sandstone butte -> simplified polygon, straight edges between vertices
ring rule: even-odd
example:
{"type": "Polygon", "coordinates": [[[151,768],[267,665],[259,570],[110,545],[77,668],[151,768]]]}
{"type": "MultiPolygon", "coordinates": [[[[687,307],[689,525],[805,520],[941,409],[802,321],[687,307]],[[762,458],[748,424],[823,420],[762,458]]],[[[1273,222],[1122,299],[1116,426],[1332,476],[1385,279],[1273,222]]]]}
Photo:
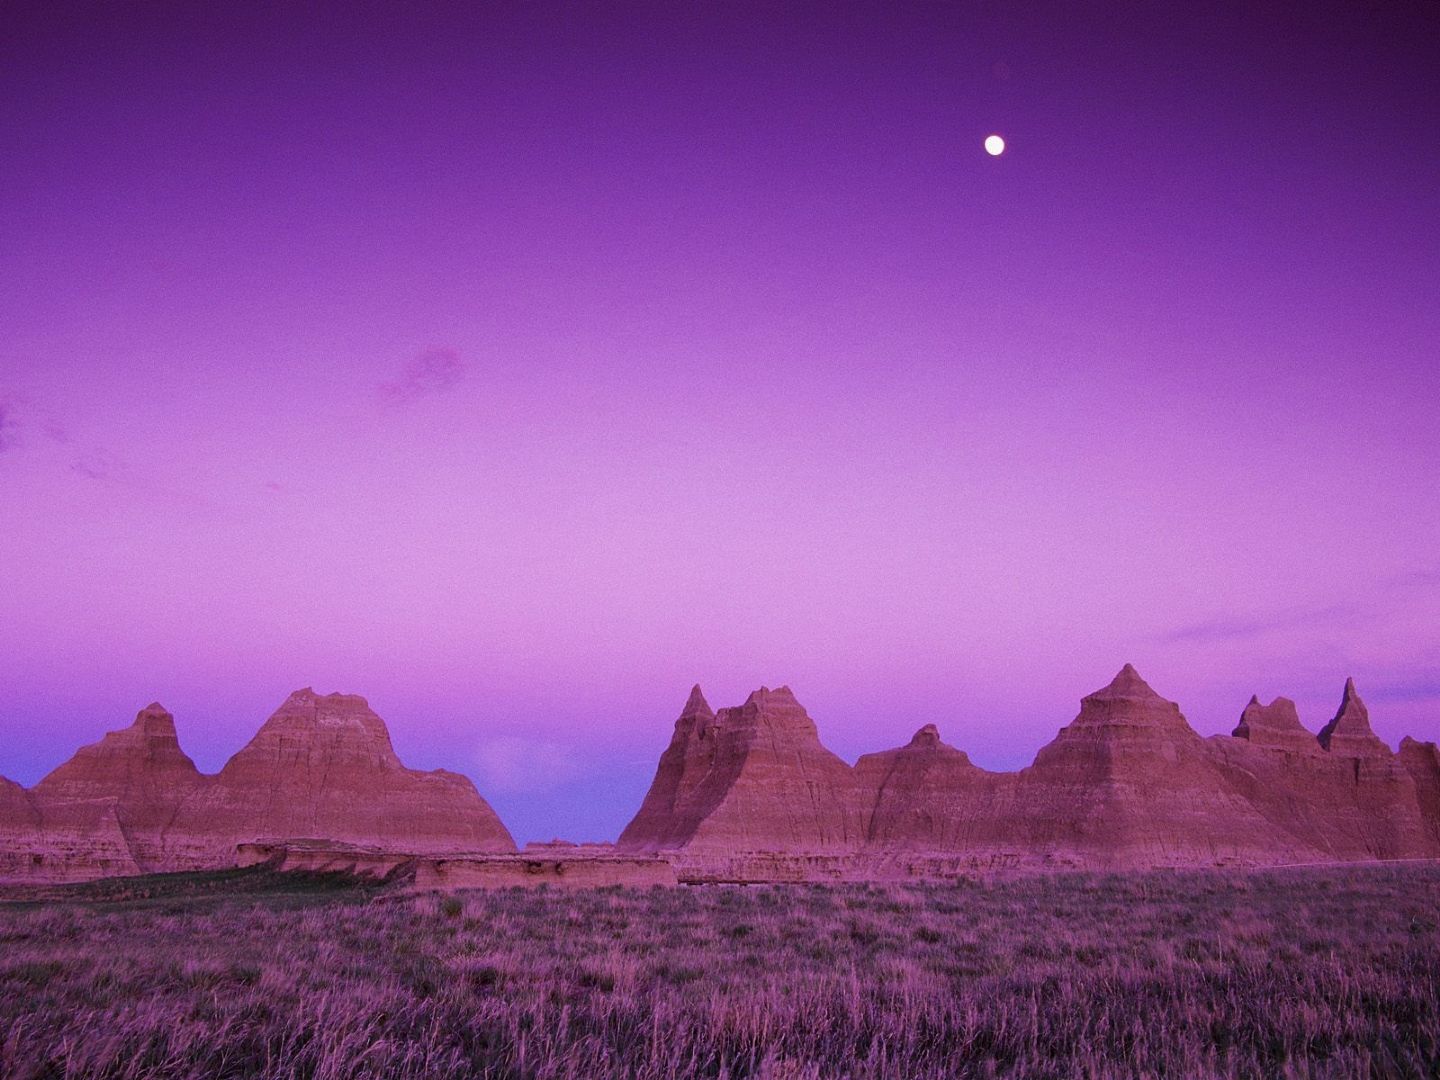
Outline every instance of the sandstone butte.
{"type": "Polygon", "coordinates": [[[787,689],[758,691],[741,707],[713,713],[697,686],[691,693],[641,809],[616,843],[622,851],[655,851],[700,861],[710,856],[772,853],[823,858],[845,852],[876,865],[943,855],[949,867],[1245,865],[1440,857],[1440,758],[1434,744],[1406,740],[1397,756],[1374,733],[1353,682],[1347,683],[1340,709],[1318,737],[1303,729],[1293,704],[1282,697],[1267,707],[1252,699],[1232,736],[1200,737],[1174,704],[1161,697],[1127,664],[1109,685],[1083,698],[1078,716],[1019,773],[994,773],[979,768],[927,724],[902,748],[862,756],[851,769],[821,745],[814,723],[787,689]]]}
{"type": "Polygon", "coordinates": [[[511,835],[467,778],[444,770],[424,772],[407,769],[395,754],[386,726],[361,696],[319,695],[309,688],[293,693],[216,776],[202,774],[180,748],[172,716],[156,703],[143,709],[132,725],[83,748],[29,790],[0,779],[0,879],[63,881],[118,875],[234,866],[238,846],[266,839],[320,839],[418,853],[515,851],[511,835]]]}
{"type": "MultiPolygon", "coordinates": [[[[595,860],[665,860],[683,880],[769,879],[963,872],[969,868],[1248,865],[1440,857],[1440,750],[1406,737],[1397,755],[1375,735],[1354,683],[1347,682],[1338,712],[1317,736],[1304,729],[1292,701],[1249,702],[1232,735],[1203,737],[1128,664],[1109,685],[1082,699],[1079,714],[1019,773],[981,770],[927,724],[903,747],[862,756],[853,768],[823,746],[814,722],[787,687],[756,690],[742,705],[713,712],[697,685],[689,695],[641,808],[614,846],[596,847],[595,860]]],[[[289,851],[286,865],[346,865],[357,851],[380,867],[423,855],[436,873],[453,865],[480,882],[520,873],[511,836],[468,779],[453,773],[410,771],[397,759],[384,724],[360,696],[294,693],[217,775],[202,775],[179,747],[172,716],[155,703],[140,712],[134,724],[86,747],[29,790],[0,777],[0,880],[62,881],[147,872],[221,867],[289,851]]],[[[588,848],[561,853],[576,880],[588,848]]]]}

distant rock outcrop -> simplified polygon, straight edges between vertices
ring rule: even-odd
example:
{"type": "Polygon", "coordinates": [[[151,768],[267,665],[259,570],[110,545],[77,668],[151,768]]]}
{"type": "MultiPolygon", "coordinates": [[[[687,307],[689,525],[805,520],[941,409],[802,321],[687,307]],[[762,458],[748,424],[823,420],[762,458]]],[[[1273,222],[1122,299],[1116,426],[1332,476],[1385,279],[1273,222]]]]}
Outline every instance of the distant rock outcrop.
{"type": "Polygon", "coordinates": [[[1227,778],[1271,823],[1309,849],[1311,860],[1352,860],[1422,857],[1431,853],[1413,783],[1395,754],[1370,730],[1368,714],[1352,680],[1347,680],[1339,711],[1313,743],[1296,737],[1288,716],[1275,720],[1275,704],[1290,703],[1281,698],[1269,708],[1269,725],[1257,724],[1256,714],[1248,706],[1235,738],[1215,737],[1208,741],[1227,778]]]}
{"type": "Polygon", "coordinates": [[[694,851],[781,850],[815,852],[854,850],[864,842],[863,804],[852,768],[820,743],[815,725],[788,687],[757,689],[742,705],[712,714],[697,686],[685,706],[641,810],[616,844],[622,850],[654,850],[682,847],[694,851]]]}
{"type": "Polygon", "coordinates": [[[674,850],[684,856],[686,873],[710,870],[715,880],[767,874],[796,880],[814,874],[898,873],[921,865],[1125,867],[1167,865],[1248,865],[1440,855],[1440,774],[1433,748],[1407,744],[1404,766],[1370,731],[1363,704],[1351,682],[1324,744],[1304,729],[1290,700],[1248,704],[1234,736],[1199,737],[1179,710],[1126,665],[1109,685],[1083,698],[1079,714],[1019,773],[987,773],[927,725],[904,747],[863,756],[850,773],[820,745],[813,725],[787,692],[758,691],[742,709],[712,714],[696,688],[682,714],[642,809],[619,840],[622,848],[674,850]],[[863,843],[851,840],[855,820],[863,827],[863,843]]]}
{"type": "Polygon", "coordinates": [[[1248,703],[1232,736],[1199,737],[1174,703],[1156,693],[1128,663],[1107,686],[1083,698],[1078,715],[1018,773],[986,772],[927,724],[903,747],[863,756],[853,768],[823,746],[813,721],[788,688],[756,690],[742,705],[713,712],[697,685],[682,710],[642,806],[614,847],[554,842],[515,856],[513,838],[467,778],[444,770],[417,772],[401,764],[384,723],[360,696],[296,691],[214,777],[201,774],[180,748],[172,716],[156,703],[141,711],[132,725],[82,749],[29,790],[0,777],[0,880],[71,881],[104,876],[234,866],[239,853],[289,852],[299,865],[397,867],[429,858],[440,881],[444,866],[470,855],[469,883],[491,882],[547,864],[567,881],[602,883],[638,860],[655,881],[791,881],[950,876],[977,868],[1254,865],[1440,857],[1440,754],[1435,743],[1404,739],[1397,755],[1375,734],[1353,680],[1347,681],[1338,711],[1317,737],[1310,735],[1289,699],[1248,703]]]}
{"type": "Polygon", "coordinates": [[[1064,863],[1112,866],[1247,862],[1263,859],[1291,861],[1304,855],[1304,848],[1270,823],[1226,779],[1176,704],[1158,695],[1128,663],[1108,686],[1083,698],[1078,716],[1038,753],[1033,765],[1021,772],[1014,813],[1020,825],[1017,838],[1025,848],[1064,863]]]}
{"type": "Polygon", "coordinates": [[[1435,848],[1435,853],[1440,855],[1440,749],[1434,741],[1422,742],[1407,736],[1400,743],[1399,758],[1409,774],[1415,787],[1417,799],[1424,820],[1425,830],[1435,848]]]}
{"type": "Polygon", "coordinates": [[[1319,733],[1318,741],[1327,751],[1348,757],[1391,756],[1391,749],[1374,734],[1370,724],[1368,711],[1355,688],[1354,679],[1350,678],[1346,682],[1340,706],[1335,715],[1319,733]]]}
{"type": "Polygon", "coordinates": [[[141,711],[134,724],[82,749],[28,792],[6,780],[0,787],[0,877],[53,881],[234,865],[238,846],[262,840],[306,839],[371,845],[418,854],[514,851],[511,835],[466,777],[446,771],[419,772],[405,768],[394,752],[386,726],[361,697],[303,690],[294,693],[217,776],[202,775],[179,747],[172,716],[156,703],[141,711]]]}
{"type": "Polygon", "coordinates": [[[467,777],[444,770],[421,772],[405,768],[395,753],[385,724],[360,695],[319,694],[308,688],[292,693],[244,748],[234,755],[210,784],[182,807],[176,831],[179,843],[204,856],[233,851],[237,843],[266,839],[316,839],[391,847],[414,853],[515,850],[512,837],[467,777]]]}
{"type": "Polygon", "coordinates": [[[32,876],[73,879],[169,869],[164,841],[182,804],[206,779],[179,747],[172,715],[156,702],[142,710],[130,727],[107,733],[99,742],[82,747],[73,757],[43,778],[31,793],[44,825],[45,840],[40,860],[32,869],[32,876]]]}
{"type": "Polygon", "coordinates": [[[942,741],[934,724],[926,724],[903,747],[862,756],[855,766],[856,775],[869,803],[867,845],[876,848],[900,847],[918,850],[951,850],[993,842],[999,817],[996,811],[1004,805],[1002,790],[1013,777],[989,773],[973,764],[966,753],[942,741]]]}
{"type": "Polygon", "coordinates": [[[1257,696],[1253,697],[1242,713],[1240,721],[1232,734],[1257,746],[1300,752],[1315,752],[1322,748],[1315,735],[1302,726],[1294,701],[1284,697],[1277,697],[1267,706],[1261,704],[1257,696]]]}

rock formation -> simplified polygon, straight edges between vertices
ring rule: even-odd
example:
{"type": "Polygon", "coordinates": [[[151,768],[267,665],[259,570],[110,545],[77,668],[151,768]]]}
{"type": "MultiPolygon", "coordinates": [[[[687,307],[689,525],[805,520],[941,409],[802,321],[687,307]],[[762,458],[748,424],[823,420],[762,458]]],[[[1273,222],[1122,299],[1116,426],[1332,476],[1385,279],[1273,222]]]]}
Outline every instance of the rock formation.
{"type": "Polygon", "coordinates": [[[1280,699],[1269,708],[1268,727],[1248,707],[1234,738],[1217,737],[1209,741],[1229,780],[1270,822],[1306,846],[1315,860],[1423,857],[1430,852],[1413,781],[1391,750],[1371,731],[1367,711],[1352,680],[1347,680],[1338,712],[1313,742],[1296,737],[1288,717],[1277,719],[1273,714],[1280,699]]]}
{"type": "Polygon", "coordinates": [[[0,784],[0,878],[65,881],[124,874],[234,866],[238,846],[262,840],[304,839],[375,845],[415,855],[514,850],[513,839],[467,778],[446,771],[420,772],[405,768],[394,752],[385,724],[360,697],[336,694],[322,696],[308,689],[294,693],[217,776],[202,775],[179,747],[172,716],[156,703],[141,711],[132,725],[83,748],[28,792],[7,780],[0,784]]]}
{"type": "Polygon", "coordinates": [[[31,876],[64,879],[168,869],[163,842],[182,804],[205,780],[180,748],[171,714],[154,702],[139,713],[131,726],[106,734],[99,742],[82,747],[73,757],[43,778],[31,793],[44,825],[45,842],[31,876]]]}
{"type": "Polygon", "coordinates": [[[1434,741],[1422,742],[1407,736],[1401,741],[1399,757],[1413,782],[1425,829],[1436,854],[1440,854],[1440,749],[1434,741]]]}
{"type": "Polygon", "coordinates": [[[1281,697],[1267,706],[1252,698],[1233,736],[1199,737],[1174,703],[1155,693],[1129,664],[1108,685],[1083,699],[1078,716],[1019,773],[992,773],[978,768],[927,724],[905,747],[861,757],[847,779],[842,764],[821,748],[812,723],[787,692],[758,691],[742,709],[713,714],[696,688],[687,702],[643,806],[619,841],[621,848],[677,851],[686,857],[685,872],[709,868],[717,880],[752,876],[803,879],[807,872],[849,875],[892,871],[896,865],[1061,866],[1248,865],[1440,855],[1440,772],[1432,745],[1408,744],[1403,765],[1370,730],[1363,704],[1350,682],[1324,743],[1303,728],[1293,703],[1281,697]],[[782,751],[770,747],[760,733],[781,732],[782,751]],[[850,823],[859,820],[864,841],[854,845],[850,823]]]}
{"type": "Polygon", "coordinates": [[[338,694],[320,695],[308,688],[292,693],[244,748],[234,754],[214,780],[182,806],[172,849],[179,858],[211,858],[233,851],[237,843],[268,839],[313,839],[382,846],[413,853],[514,850],[513,838],[467,778],[445,770],[422,772],[408,769],[397,759],[386,727],[362,696],[338,694]]]}
{"type": "Polygon", "coordinates": [[[788,687],[755,690],[743,705],[713,713],[696,686],[682,712],[640,812],[622,834],[616,846],[625,850],[653,850],[682,847],[692,851],[778,850],[812,852],[854,850],[864,842],[863,802],[853,769],[821,744],[815,725],[788,687]]]}
{"type": "Polygon", "coordinates": [[[1391,750],[1372,732],[1368,711],[1355,688],[1354,681],[1351,677],[1346,682],[1340,707],[1335,715],[1319,733],[1318,741],[1327,751],[1348,757],[1390,756],[1391,750]]]}
{"type": "Polygon", "coordinates": [[[29,792],[19,784],[0,776],[0,879],[18,878],[29,875],[36,849],[39,842],[40,817],[29,792]]]}
{"type": "Polygon", "coordinates": [[[1305,850],[1271,824],[1229,783],[1175,703],[1160,697],[1128,663],[1108,686],[1083,698],[1079,715],[1037,754],[1034,764],[1020,774],[1015,806],[1016,838],[1025,848],[1066,864],[1125,866],[1296,860],[1305,850]]]}
{"type": "Polygon", "coordinates": [[[1277,697],[1267,706],[1261,704],[1257,696],[1253,697],[1242,713],[1240,721],[1232,734],[1255,745],[1304,753],[1320,748],[1316,736],[1302,726],[1294,701],[1284,697],[1277,697]]]}
{"type": "Polygon", "coordinates": [[[903,848],[921,850],[952,850],[983,845],[996,839],[995,831],[1014,777],[986,772],[973,764],[964,752],[942,741],[933,723],[920,728],[905,747],[861,756],[854,770],[869,803],[867,846],[873,848],[903,848]]]}
{"type": "Polygon", "coordinates": [[[216,776],[202,775],[180,748],[172,716],[155,703],[140,712],[132,725],[82,749],[29,790],[0,777],[0,880],[71,881],[110,875],[234,866],[239,852],[290,852],[293,859],[393,868],[429,859],[437,876],[496,883],[523,863],[554,861],[572,881],[606,881],[621,871],[684,881],[862,880],[875,877],[950,876],[979,868],[1201,866],[1440,857],[1440,750],[1407,737],[1397,755],[1375,735],[1353,681],[1347,681],[1338,711],[1317,737],[1304,728],[1292,701],[1250,699],[1232,736],[1202,737],[1127,664],[1110,684],[1082,699],[1078,715],[1019,773],[986,772],[926,724],[904,747],[863,756],[853,768],[822,746],[814,722],[787,687],[752,692],[743,705],[713,712],[697,685],[682,710],[643,804],[613,849],[546,844],[517,857],[510,835],[467,778],[442,770],[415,772],[400,763],[383,722],[360,696],[296,691],[216,776]],[[602,858],[610,869],[579,867],[602,858]]]}

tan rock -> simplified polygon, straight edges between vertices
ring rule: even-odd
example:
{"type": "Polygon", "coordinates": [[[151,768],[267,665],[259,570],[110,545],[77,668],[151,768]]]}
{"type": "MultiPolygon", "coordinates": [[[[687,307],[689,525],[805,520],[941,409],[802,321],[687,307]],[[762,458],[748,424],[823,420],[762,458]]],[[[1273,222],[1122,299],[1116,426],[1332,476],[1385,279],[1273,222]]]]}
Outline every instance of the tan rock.
{"type": "Polygon", "coordinates": [[[755,850],[829,851],[857,849],[864,841],[864,800],[852,768],[820,744],[815,724],[787,687],[771,690],[762,686],[739,707],[723,709],[712,717],[697,687],[683,711],[642,810],[616,843],[621,850],[650,850],[683,847],[689,850],[725,852],[755,850]]]}
{"type": "Polygon", "coordinates": [[[1284,697],[1277,697],[1268,705],[1262,705],[1257,697],[1253,697],[1242,713],[1240,721],[1232,734],[1255,745],[1301,752],[1315,752],[1321,749],[1317,737],[1302,726],[1294,701],[1284,697]]]}
{"type": "Polygon", "coordinates": [[[1269,822],[1312,849],[1314,860],[1337,861],[1425,857],[1433,852],[1423,824],[1415,784],[1402,763],[1370,729],[1367,712],[1352,680],[1347,681],[1338,713],[1315,742],[1317,750],[1294,738],[1228,739],[1219,736],[1208,741],[1214,756],[1229,780],[1269,822]]]}
{"type": "Polygon", "coordinates": [[[1376,736],[1371,728],[1367,709],[1356,690],[1353,677],[1346,682],[1340,706],[1336,714],[1319,733],[1318,740],[1326,750],[1349,757],[1390,756],[1392,752],[1388,746],[1376,736]]]}
{"type": "Polygon", "coordinates": [[[968,849],[997,841],[998,811],[1004,806],[1004,788],[1013,783],[1013,777],[986,772],[973,764],[964,752],[943,742],[935,725],[924,725],[904,747],[862,756],[854,769],[870,803],[867,847],[873,849],[902,848],[929,851],[968,849]]]}
{"type": "Polygon", "coordinates": [[[1309,857],[1309,848],[1266,819],[1230,782],[1174,703],[1160,697],[1128,663],[1108,686],[1082,699],[1079,716],[1038,753],[1033,765],[1020,773],[1013,812],[1019,825],[1016,838],[1022,846],[1057,861],[1101,866],[1178,865],[1297,861],[1309,857]]]}
{"type": "Polygon", "coordinates": [[[630,849],[660,849],[680,846],[692,837],[706,808],[696,797],[699,787],[713,765],[715,742],[713,735],[715,715],[698,684],[693,687],[677,721],[669,744],[661,756],[655,776],[638,812],[619,837],[618,846],[630,849]]]}
{"type": "Polygon", "coordinates": [[[172,869],[164,855],[165,838],[183,801],[205,780],[179,746],[172,715],[156,702],[141,710],[129,727],[107,733],[99,742],[82,747],[73,757],[44,777],[31,792],[42,819],[46,841],[45,874],[77,880],[87,877],[172,869]]]}
{"type": "Polygon", "coordinates": [[[28,791],[22,785],[0,776],[0,880],[28,877],[31,873],[33,864],[32,853],[39,839],[40,815],[28,791]]]}
{"type": "Polygon", "coordinates": [[[1402,740],[1398,757],[1413,780],[1425,831],[1430,840],[1435,855],[1440,856],[1440,749],[1434,741],[1422,742],[1407,736],[1402,740]]]}
{"type": "Polygon", "coordinates": [[[444,770],[425,772],[406,769],[394,752],[386,726],[361,696],[340,694],[320,695],[308,688],[292,693],[245,747],[233,756],[209,785],[184,802],[170,850],[177,860],[211,860],[233,855],[237,844],[276,839],[314,839],[397,848],[413,854],[470,851],[514,851],[513,838],[467,777],[444,770]]]}
{"type": "Polygon", "coordinates": [[[69,881],[124,874],[234,866],[239,845],[267,839],[311,839],[378,846],[413,854],[514,851],[512,837],[466,777],[443,770],[421,772],[405,768],[395,754],[384,724],[360,697],[336,694],[321,696],[308,689],[292,695],[216,777],[202,775],[179,747],[172,716],[156,703],[141,711],[132,725],[82,749],[28,792],[6,780],[0,787],[0,878],[69,881]]]}

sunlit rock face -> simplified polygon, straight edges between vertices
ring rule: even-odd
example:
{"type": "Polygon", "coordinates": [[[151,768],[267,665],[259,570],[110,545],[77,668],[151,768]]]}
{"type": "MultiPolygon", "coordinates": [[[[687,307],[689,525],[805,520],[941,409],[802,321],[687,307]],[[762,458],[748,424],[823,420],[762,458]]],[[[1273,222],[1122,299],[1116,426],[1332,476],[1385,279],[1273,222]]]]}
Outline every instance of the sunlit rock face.
{"type": "Polygon", "coordinates": [[[975,766],[964,752],[942,741],[935,725],[924,725],[904,747],[862,756],[856,764],[856,773],[869,804],[867,846],[872,849],[904,848],[925,851],[965,850],[1004,840],[1002,813],[1012,795],[1014,776],[987,772],[975,766]]]}
{"type": "Polygon", "coordinates": [[[1414,785],[1426,835],[1436,854],[1440,856],[1440,749],[1434,741],[1422,742],[1407,736],[1401,742],[1399,757],[1410,776],[1414,785]]]}
{"type": "Polygon", "coordinates": [[[7,781],[0,785],[0,878],[67,881],[126,874],[234,866],[238,845],[262,839],[323,839],[420,854],[515,850],[509,833],[467,778],[442,770],[421,772],[405,768],[394,752],[386,726],[360,696],[318,694],[308,689],[293,694],[217,776],[202,775],[179,747],[172,716],[157,704],[143,710],[132,725],[83,748],[29,791],[7,781]]]}
{"type": "Polygon", "coordinates": [[[928,724],[904,747],[863,756],[850,773],[820,746],[813,724],[787,691],[759,691],[740,709],[713,714],[696,688],[682,713],[643,806],[621,838],[622,847],[675,850],[699,858],[760,851],[792,856],[782,871],[804,876],[806,854],[852,852],[845,874],[870,859],[879,872],[893,872],[907,858],[958,857],[972,866],[1067,866],[1248,865],[1412,857],[1440,853],[1421,801],[1440,801],[1440,777],[1431,751],[1415,743],[1403,764],[1372,734],[1355,686],[1348,685],[1327,746],[1303,728],[1292,702],[1282,698],[1267,707],[1252,699],[1233,736],[1201,739],[1174,703],[1161,697],[1127,664],[1109,685],[1082,699],[1079,715],[1019,773],[991,773],[978,768],[928,724]],[[857,820],[864,834],[858,846],[850,839],[857,820]]]}
{"type": "Polygon", "coordinates": [[[156,702],[142,710],[129,727],[107,733],[99,742],[81,748],[73,757],[43,778],[31,793],[43,824],[43,842],[37,846],[42,858],[32,865],[32,874],[43,878],[72,879],[172,869],[165,855],[165,841],[183,802],[206,781],[180,747],[172,715],[156,702]]]}
{"type": "Polygon", "coordinates": [[[0,776],[0,879],[19,878],[30,874],[33,863],[34,850],[39,841],[40,815],[29,792],[19,784],[0,776]]]}
{"type": "Polygon", "coordinates": [[[1317,737],[1301,725],[1294,701],[1284,697],[1277,697],[1268,705],[1262,705],[1257,697],[1253,697],[1242,713],[1239,723],[1232,733],[1233,737],[1245,740],[1255,746],[1304,753],[1314,752],[1322,749],[1317,737]]]}
{"type": "Polygon", "coordinates": [[[1261,738],[1251,739],[1211,739],[1210,744],[1230,780],[1271,822],[1307,845],[1314,860],[1381,859],[1423,857],[1432,853],[1432,841],[1425,828],[1415,782],[1398,757],[1371,731],[1367,711],[1352,680],[1347,681],[1337,714],[1322,731],[1313,748],[1297,739],[1293,743],[1261,738]]]}
{"type": "Polygon", "coordinates": [[[695,852],[769,850],[824,852],[856,850],[864,841],[865,806],[854,770],[820,743],[815,724],[788,688],[760,688],[741,705],[712,714],[696,688],[681,715],[641,811],[622,834],[618,846],[628,850],[651,850],[682,847],[695,852]]]}
{"type": "Polygon", "coordinates": [[[291,694],[246,746],[234,755],[208,786],[183,804],[171,849],[177,859],[210,859],[233,853],[237,844],[262,839],[299,838],[334,840],[420,853],[514,850],[513,838],[467,778],[444,770],[421,772],[405,768],[394,752],[387,729],[362,696],[338,694],[320,695],[308,688],[291,694]]]}
{"type": "Polygon", "coordinates": [[[1082,700],[1079,716],[1038,753],[1034,764],[1021,772],[1013,811],[1020,826],[1015,836],[1027,848],[1059,861],[1090,865],[1180,865],[1303,859],[1306,848],[1270,822],[1228,782],[1203,741],[1185,719],[1177,705],[1155,693],[1129,664],[1109,684],[1082,700]]]}

